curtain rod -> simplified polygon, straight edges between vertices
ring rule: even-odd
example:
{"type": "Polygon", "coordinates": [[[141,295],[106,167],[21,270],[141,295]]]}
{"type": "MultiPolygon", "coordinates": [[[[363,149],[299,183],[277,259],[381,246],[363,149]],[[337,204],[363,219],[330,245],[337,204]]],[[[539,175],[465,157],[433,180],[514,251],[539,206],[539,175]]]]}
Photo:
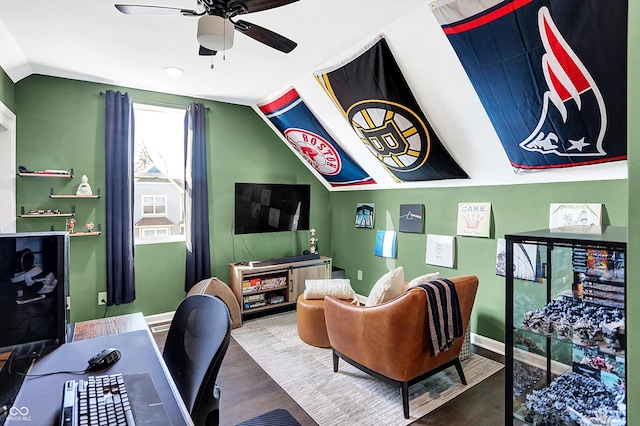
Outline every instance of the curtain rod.
{"type": "MultiPolygon", "coordinates": [[[[168,106],[173,107],[188,108],[188,105],[179,104],[166,102],[148,100],[133,98],[131,99],[135,102],[136,101],[142,103],[153,105],[162,106],[168,106]]],[[[100,96],[105,96],[106,94],[105,92],[101,91],[99,92],[100,96]]],[[[210,107],[205,106],[205,111],[210,111],[210,107]]]]}

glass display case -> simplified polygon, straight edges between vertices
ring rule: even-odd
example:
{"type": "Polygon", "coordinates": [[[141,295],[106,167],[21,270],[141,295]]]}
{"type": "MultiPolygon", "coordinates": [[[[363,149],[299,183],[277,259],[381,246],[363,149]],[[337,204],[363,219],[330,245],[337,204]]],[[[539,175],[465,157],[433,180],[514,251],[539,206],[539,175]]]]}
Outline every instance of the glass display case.
{"type": "Polygon", "coordinates": [[[625,335],[626,279],[626,251],[627,229],[623,227],[585,227],[580,231],[565,229],[543,230],[506,235],[506,318],[505,425],[584,425],[591,424],[626,425],[626,339],[625,335]]]}

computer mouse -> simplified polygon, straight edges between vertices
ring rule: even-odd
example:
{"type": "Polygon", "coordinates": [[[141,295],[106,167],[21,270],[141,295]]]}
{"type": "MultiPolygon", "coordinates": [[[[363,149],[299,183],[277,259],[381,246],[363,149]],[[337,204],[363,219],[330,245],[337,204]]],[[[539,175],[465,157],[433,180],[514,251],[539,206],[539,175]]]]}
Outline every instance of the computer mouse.
{"type": "Polygon", "coordinates": [[[88,366],[87,371],[91,371],[103,369],[115,363],[121,358],[121,354],[119,350],[114,348],[106,348],[101,351],[88,360],[89,368],[88,366]]]}

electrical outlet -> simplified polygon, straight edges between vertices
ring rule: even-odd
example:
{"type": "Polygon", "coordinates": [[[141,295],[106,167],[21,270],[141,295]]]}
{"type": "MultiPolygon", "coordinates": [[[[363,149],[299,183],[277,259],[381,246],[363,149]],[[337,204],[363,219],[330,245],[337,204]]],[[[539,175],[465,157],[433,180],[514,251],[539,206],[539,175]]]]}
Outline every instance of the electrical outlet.
{"type": "Polygon", "coordinates": [[[99,292],[98,295],[98,305],[104,305],[106,304],[107,296],[107,292],[99,292]]]}
{"type": "Polygon", "coordinates": [[[363,276],[362,270],[357,270],[357,278],[358,280],[362,280],[363,276]]]}

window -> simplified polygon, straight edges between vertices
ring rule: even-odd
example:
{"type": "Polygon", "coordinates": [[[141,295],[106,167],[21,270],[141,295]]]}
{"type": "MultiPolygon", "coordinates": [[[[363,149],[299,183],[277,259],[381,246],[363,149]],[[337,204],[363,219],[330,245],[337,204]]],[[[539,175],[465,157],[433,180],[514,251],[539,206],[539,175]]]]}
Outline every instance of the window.
{"type": "Polygon", "coordinates": [[[151,243],[184,240],[184,124],[185,110],[134,103],[135,124],[134,181],[135,204],[134,211],[134,233],[137,243],[151,243]]]}
{"type": "Polygon", "coordinates": [[[143,215],[166,215],[167,209],[166,210],[167,196],[142,196],[142,210],[143,215]]]}
{"type": "Polygon", "coordinates": [[[168,229],[164,228],[141,228],[141,232],[140,236],[148,238],[149,237],[158,237],[167,236],[168,234],[168,229]]]}

